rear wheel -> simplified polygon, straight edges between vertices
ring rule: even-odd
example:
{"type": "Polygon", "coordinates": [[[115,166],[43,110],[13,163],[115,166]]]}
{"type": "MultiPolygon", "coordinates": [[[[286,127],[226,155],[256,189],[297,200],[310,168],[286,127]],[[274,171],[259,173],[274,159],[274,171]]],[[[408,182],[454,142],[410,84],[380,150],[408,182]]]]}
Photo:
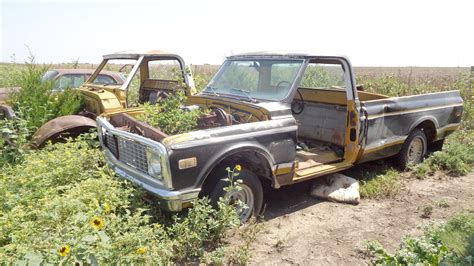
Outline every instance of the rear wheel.
{"type": "Polygon", "coordinates": [[[414,165],[418,164],[423,161],[424,156],[426,155],[427,147],[427,140],[426,136],[422,130],[418,129],[414,129],[410,134],[403,145],[401,150],[399,154],[397,154],[395,158],[397,163],[400,167],[405,168],[410,165],[414,165]]]}
{"type": "Polygon", "coordinates": [[[240,189],[233,191],[226,191],[223,189],[231,185],[227,178],[227,173],[221,175],[223,176],[218,181],[210,194],[210,199],[212,204],[217,208],[217,203],[221,197],[228,199],[228,203],[235,206],[241,221],[243,224],[253,216],[259,216],[263,203],[263,191],[261,183],[257,176],[253,173],[245,169],[243,169],[238,176],[234,177],[234,181],[239,180],[243,181],[238,185],[240,189]],[[246,205],[243,209],[239,204],[235,204],[240,201],[246,205]]]}

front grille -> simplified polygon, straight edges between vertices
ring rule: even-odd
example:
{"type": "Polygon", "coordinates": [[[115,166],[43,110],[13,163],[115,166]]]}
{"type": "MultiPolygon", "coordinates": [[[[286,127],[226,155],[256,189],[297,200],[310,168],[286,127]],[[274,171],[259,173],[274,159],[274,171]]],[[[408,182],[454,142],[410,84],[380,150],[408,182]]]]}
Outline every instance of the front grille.
{"type": "Polygon", "coordinates": [[[105,144],[107,147],[116,158],[118,157],[118,155],[116,141],[115,142],[116,138],[112,135],[108,134],[105,134],[105,144]]]}
{"type": "Polygon", "coordinates": [[[148,165],[146,153],[146,147],[139,143],[117,136],[106,134],[106,140],[105,144],[111,152],[119,161],[124,163],[144,173],[148,173],[148,165]]]}

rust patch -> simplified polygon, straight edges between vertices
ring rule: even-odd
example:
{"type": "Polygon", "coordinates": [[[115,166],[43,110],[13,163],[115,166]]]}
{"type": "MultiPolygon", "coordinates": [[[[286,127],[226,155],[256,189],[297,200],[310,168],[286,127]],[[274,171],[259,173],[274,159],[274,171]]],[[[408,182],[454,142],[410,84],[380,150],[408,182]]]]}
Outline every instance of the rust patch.
{"type": "Polygon", "coordinates": [[[96,122],[89,118],[83,116],[75,115],[70,115],[66,116],[62,116],[51,120],[46,123],[38,129],[35,133],[33,137],[33,144],[32,144],[34,148],[39,148],[43,147],[48,140],[56,141],[56,140],[67,137],[74,137],[82,133],[88,129],[96,127],[96,122]]]}

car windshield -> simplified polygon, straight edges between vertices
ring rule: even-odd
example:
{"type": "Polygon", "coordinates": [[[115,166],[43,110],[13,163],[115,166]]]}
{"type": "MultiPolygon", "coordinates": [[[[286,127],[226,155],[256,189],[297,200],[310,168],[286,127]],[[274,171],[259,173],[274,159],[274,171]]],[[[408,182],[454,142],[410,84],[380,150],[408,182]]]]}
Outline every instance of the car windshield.
{"type": "Polygon", "coordinates": [[[45,83],[46,81],[50,81],[59,74],[59,72],[54,70],[50,70],[46,72],[43,76],[41,80],[42,83],[45,83]]]}
{"type": "Polygon", "coordinates": [[[136,64],[137,60],[131,59],[109,59],[99,73],[93,80],[89,80],[90,83],[102,85],[115,85],[122,84],[125,80],[132,70],[133,66],[136,64]]]}
{"type": "Polygon", "coordinates": [[[203,91],[203,93],[210,94],[243,98],[251,101],[262,100],[278,101],[284,99],[287,95],[295,80],[303,64],[303,60],[295,60],[253,59],[251,60],[229,60],[225,61],[218,73],[203,91]]]}

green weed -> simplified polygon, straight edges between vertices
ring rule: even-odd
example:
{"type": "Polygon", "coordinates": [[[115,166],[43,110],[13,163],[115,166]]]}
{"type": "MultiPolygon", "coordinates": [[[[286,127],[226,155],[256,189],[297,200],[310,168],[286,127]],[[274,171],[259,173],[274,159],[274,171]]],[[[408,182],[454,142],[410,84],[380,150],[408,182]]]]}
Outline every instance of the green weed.
{"type": "Polygon", "coordinates": [[[445,171],[452,176],[458,176],[465,175],[470,172],[474,163],[474,131],[460,130],[448,137],[442,151],[435,152],[422,163],[413,167],[413,174],[418,178],[423,178],[427,175],[430,175],[439,170],[445,171]]]}
{"type": "Polygon", "coordinates": [[[393,169],[389,169],[388,171],[382,174],[376,175],[372,175],[367,176],[361,181],[360,186],[360,193],[361,197],[366,198],[387,198],[392,197],[399,193],[402,190],[403,186],[399,178],[399,173],[393,169]]]}
{"type": "Polygon", "coordinates": [[[197,119],[203,113],[199,110],[188,111],[180,108],[185,105],[186,97],[183,92],[177,92],[171,95],[165,100],[152,105],[145,103],[144,108],[144,114],[138,118],[154,127],[158,127],[162,131],[169,135],[173,135],[188,132],[197,129],[198,122],[197,119]]]}
{"type": "Polygon", "coordinates": [[[448,208],[450,207],[449,202],[445,199],[440,200],[437,204],[438,206],[439,207],[444,208],[448,208]]]}
{"type": "Polygon", "coordinates": [[[75,114],[81,110],[83,102],[82,96],[75,90],[67,89],[62,93],[53,92],[53,81],[42,81],[42,76],[47,70],[49,66],[42,66],[35,64],[34,57],[31,57],[29,62],[26,63],[24,67],[12,75],[10,83],[22,89],[11,93],[9,101],[15,111],[21,110],[22,118],[26,120],[29,128],[33,131],[46,122],[56,117],[66,115],[75,114]]]}
{"type": "Polygon", "coordinates": [[[31,132],[28,126],[27,120],[23,119],[22,111],[20,110],[17,112],[19,116],[13,119],[9,120],[6,119],[0,120],[0,167],[8,163],[14,164],[22,161],[25,154],[30,150],[28,145],[31,132]]]}
{"type": "Polygon", "coordinates": [[[424,207],[423,205],[421,217],[424,218],[430,218],[433,212],[433,206],[429,205],[425,205],[424,207]]]}
{"type": "Polygon", "coordinates": [[[367,243],[367,247],[373,258],[373,263],[377,265],[460,265],[471,265],[474,261],[474,215],[461,213],[451,218],[446,224],[436,227],[432,225],[425,227],[423,236],[417,238],[410,236],[406,236],[402,241],[397,251],[393,255],[387,252],[379,242],[373,241],[367,243]]]}
{"type": "Polygon", "coordinates": [[[240,222],[234,207],[220,201],[218,209],[213,209],[206,198],[196,200],[188,213],[177,214],[172,218],[151,217],[148,213],[151,206],[142,200],[143,191],[134,187],[131,183],[115,176],[113,171],[104,166],[105,162],[93,135],[81,135],[78,140],[47,146],[43,149],[29,152],[23,161],[15,165],[4,165],[0,174],[0,256],[0,261],[5,263],[54,264],[169,264],[174,262],[197,261],[208,253],[218,249],[222,244],[221,240],[229,230],[236,229],[240,222]]]}

